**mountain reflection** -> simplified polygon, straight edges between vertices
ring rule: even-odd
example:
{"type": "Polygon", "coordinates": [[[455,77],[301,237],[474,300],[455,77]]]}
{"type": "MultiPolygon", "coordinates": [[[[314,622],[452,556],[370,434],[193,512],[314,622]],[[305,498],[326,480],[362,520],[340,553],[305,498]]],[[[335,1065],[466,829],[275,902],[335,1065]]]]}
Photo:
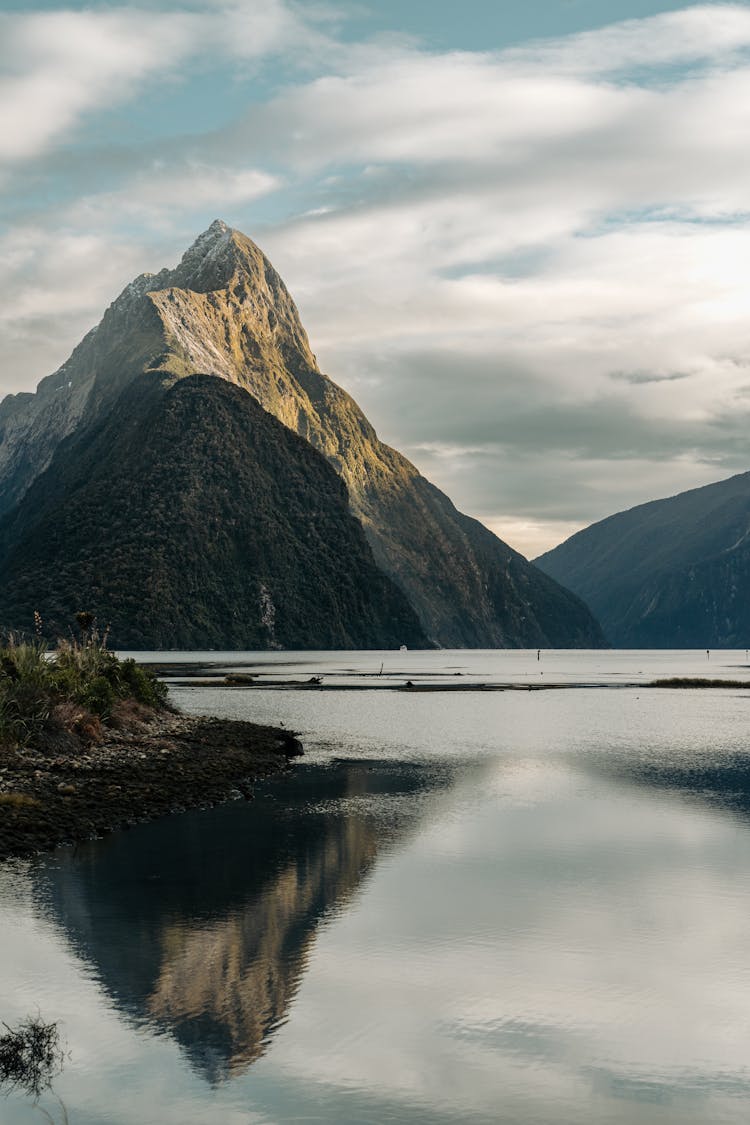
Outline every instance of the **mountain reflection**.
{"type": "Polygon", "coordinates": [[[587,756],[585,765],[610,778],[647,789],[672,793],[696,802],[737,814],[750,816],[750,755],[733,751],[720,754],[713,748],[702,755],[694,752],[687,754],[651,747],[641,755],[621,755],[610,753],[594,758],[587,756]]]}
{"type": "Polygon", "coordinates": [[[195,1069],[213,1084],[244,1070],[264,1053],[275,1029],[284,1021],[297,991],[321,920],[344,907],[364,880],[382,846],[400,839],[423,816],[429,794],[451,783],[452,769],[373,761],[338,762],[329,767],[298,767],[292,776],[268,785],[255,801],[164,819],[59,856],[38,868],[36,890],[47,911],[62,926],[75,952],[93,965],[104,988],[127,1014],[175,1037],[195,1069]]]}

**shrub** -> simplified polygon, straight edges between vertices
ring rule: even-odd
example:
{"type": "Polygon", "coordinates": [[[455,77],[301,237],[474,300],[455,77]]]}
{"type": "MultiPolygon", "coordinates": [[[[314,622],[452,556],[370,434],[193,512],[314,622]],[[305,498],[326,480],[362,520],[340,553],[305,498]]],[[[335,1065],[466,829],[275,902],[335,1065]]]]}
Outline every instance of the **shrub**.
{"type": "Polygon", "coordinates": [[[50,668],[45,655],[44,646],[38,643],[16,643],[12,637],[7,647],[0,650],[0,743],[7,742],[23,745],[44,729],[49,723],[52,705],[50,668]]]}
{"type": "Polygon", "coordinates": [[[38,637],[32,641],[20,641],[11,636],[5,645],[0,645],[0,745],[23,747],[44,737],[45,732],[67,730],[60,709],[61,704],[76,705],[106,723],[118,701],[133,701],[150,708],[164,708],[167,702],[167,688],[152,672],[139,666],[131,659],[121,661],[106,646],[106,636],[100,637],[91,614],[80,613],[76,616],[81,639],[61,639],[51,653],[38,637]]]}
{"type": "Polygon", "coordinates": [[[123,697],[130,695],[139,702],[151,707],[160,708],[166,704],[168,692],[167,686],[156,677],[154,673],[140,666],[132,659],[125,659],[120,666],[123,682],[129,690],[123,697]]]}
{"type": "Polygon", "coordinates": [[[117,694],[110,680],[105,675],[98,675],[80,687],[75,696],[76,700],[93,713],[104,719],[110,716],[117,694]]]}

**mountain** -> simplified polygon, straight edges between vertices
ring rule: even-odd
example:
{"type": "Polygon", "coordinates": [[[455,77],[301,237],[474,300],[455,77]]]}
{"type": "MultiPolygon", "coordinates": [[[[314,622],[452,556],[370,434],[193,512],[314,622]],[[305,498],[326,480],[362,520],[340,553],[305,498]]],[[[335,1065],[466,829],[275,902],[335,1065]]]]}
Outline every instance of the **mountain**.
{"type": "Polygon", "coordinates": [[[101,621],[110,623],[112,643],[119,648],[374,648],[425,644],[416,615],[399,589],[377,568],[359,522],[349,514],[346,489],[332,467],[306,443],[269,415],[244,390],[209,376],[192,376],[168,385],[142,375],[123,391],[113,411],[61,444],[50,465],[0,524],[0,616],[15,627],[31,622],[37,608],[49,633],[64,636],[77,609],[94,606],[101,621]]]}
{"type": "Polygon", "coordinates": [[[87,335],[59,370],[41,383],[35,395],[10,395],[0,406],[0,512],[9,512],[53,459],[63,440],[106,417],[123,391],[140,376],[175,382],[196,374],[213,375],[252,394],[264,409],[322,453],[345,482],[351,510],[363,528],[378,566],[400,587],[416,611],[426,636],[443,646],[554,647],[596,646],[603,643],[602,632],[585,606],[470,517],[464,515],[403,456],[380,441],[370,423],[350,396],[319,370],[295,306],[279,275],[254,243],[218,220],[192,244],[175,270],[137,277],[108,309],[98,327],[87,335]]]}
{"type": "Polygon", "coordinates": [[[583,597],[597,615],[610,641],[618,647],[651,648],[746,648],[750,642],[750,602],[746,595],[750,585],[750,472],[729,479],[646,504],[612,516],[580,532],[535,561],[538,566],[583,597]]]}

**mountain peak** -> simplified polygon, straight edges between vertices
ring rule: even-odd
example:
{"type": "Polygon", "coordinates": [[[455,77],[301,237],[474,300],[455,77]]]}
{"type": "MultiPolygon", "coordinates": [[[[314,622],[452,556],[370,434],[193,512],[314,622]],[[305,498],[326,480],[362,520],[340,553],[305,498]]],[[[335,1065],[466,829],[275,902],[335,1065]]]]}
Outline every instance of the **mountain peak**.
{"type": "Polygon", "coordinates": [[[328,459],[347,485],[350,513],[361,521],[378,565],[404,591],[421,618],[424,633],[444,645],[554,647],[601,645],[600,630],[582,603],[533,568],[481,525],[462,514],[401,455],[383,444],[356,403],[319,370],[297,310],[284,282],[258,246],[243,234],[217,219],[193,243],[175,269],[137,278],[109,308],[96,332],[88,335],[61,369],[42,384],[37,395],[14,409],[3,407],[0,423],[0,512],[15,506],[41,471],[49,465],[62,441],[78,429],[83,433],[107,417],[119,397],[144,374],[159,388],[196,375],[217,377],[250,393],[262,408],[328,459]]]}
{"type": "Polygon", "coordinates": [[[233,272],[235,256],[232,251],[237,233],[221,220],[217,219],[198,237],[184,253],[174,273],[176,284],[185,284],[186,280],[201,282],[207,274],[211,277],[212,285],[227,281],[233,272]]]}
{"type": "Polygon", "coordinates": [[[230,227],[220,219],[215,219],[205,231],[198,236],[183,256],[183,260],[189,256],[194,257],[202,257],[212,252],[216,247],[217,243],[226,243],[234,232],[230,227]]]}

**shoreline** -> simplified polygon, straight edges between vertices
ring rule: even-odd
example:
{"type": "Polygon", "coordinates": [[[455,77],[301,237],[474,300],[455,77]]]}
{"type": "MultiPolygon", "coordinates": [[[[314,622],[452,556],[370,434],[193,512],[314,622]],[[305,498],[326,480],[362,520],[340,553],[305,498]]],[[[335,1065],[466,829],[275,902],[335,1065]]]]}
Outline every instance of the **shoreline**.
{"type": "Polygon", "coordinates": [[[678,689],[682,690],[721,689],[750,689],[750,680],[732,680],[721,678],[687,677],[672,677],[646,681],[629,680],[619,681],[540,681],[496,682],[472,681],[434,683],[432,677],[421,681],[415,673],[416,681],[394,682],[393,677],[385,677],[385,682],[379,682],[378,674],[372,674],[368,683],[325,682],[322,676],[308,679],[279,679],[263,678],[259,675],[229,675],[213,678],[200,671],[193,674],[180,673],[186,678],[169,680],[169,686],[173,688],[216,689],[239,691],[256,691],[369,692],[434,693],[527,692],[573,690],[678,689]]]}
{"type": "MultiPolygon", "coordinates": [[[[191,715],[169,709],[145,714],[119,729],[107,728],[102,738],[44,749],[15,749],[0,753],[0,860],[28,857],[61,846],[100,838],[112,832],[190,808],[209,807],[233,799],[252,799],[254,782],[285,772],[304,750],[292,731],[245,721],[191,715]]],[[[576,689],[750,689],[747,681],[680,677],[637,683],[485,683],[481,682],[329,684],[317,680],[260,679],[256,674],[231,674],[212,680],[208,665],[197,667],[185,680],[172,681],[171,686],[244,690],[385,691],[428,693],[571,690],[576,689]]],[[[185,674],[186,665],[172,665],[167,672],[185,674]]]]}
{"type": "Polygon", "coordinates": [[[252,799],[254,782],[290,770],[290,761],[304,752],[293,732],[258,724],[164,711],[121,729],[108,729],[104,738],[72,751],[13,750],[0,754],[0,861],[29,856],[61,846],[99,838],[110,832],[190,808],[207,807],[235,798],[252,799]]]}

